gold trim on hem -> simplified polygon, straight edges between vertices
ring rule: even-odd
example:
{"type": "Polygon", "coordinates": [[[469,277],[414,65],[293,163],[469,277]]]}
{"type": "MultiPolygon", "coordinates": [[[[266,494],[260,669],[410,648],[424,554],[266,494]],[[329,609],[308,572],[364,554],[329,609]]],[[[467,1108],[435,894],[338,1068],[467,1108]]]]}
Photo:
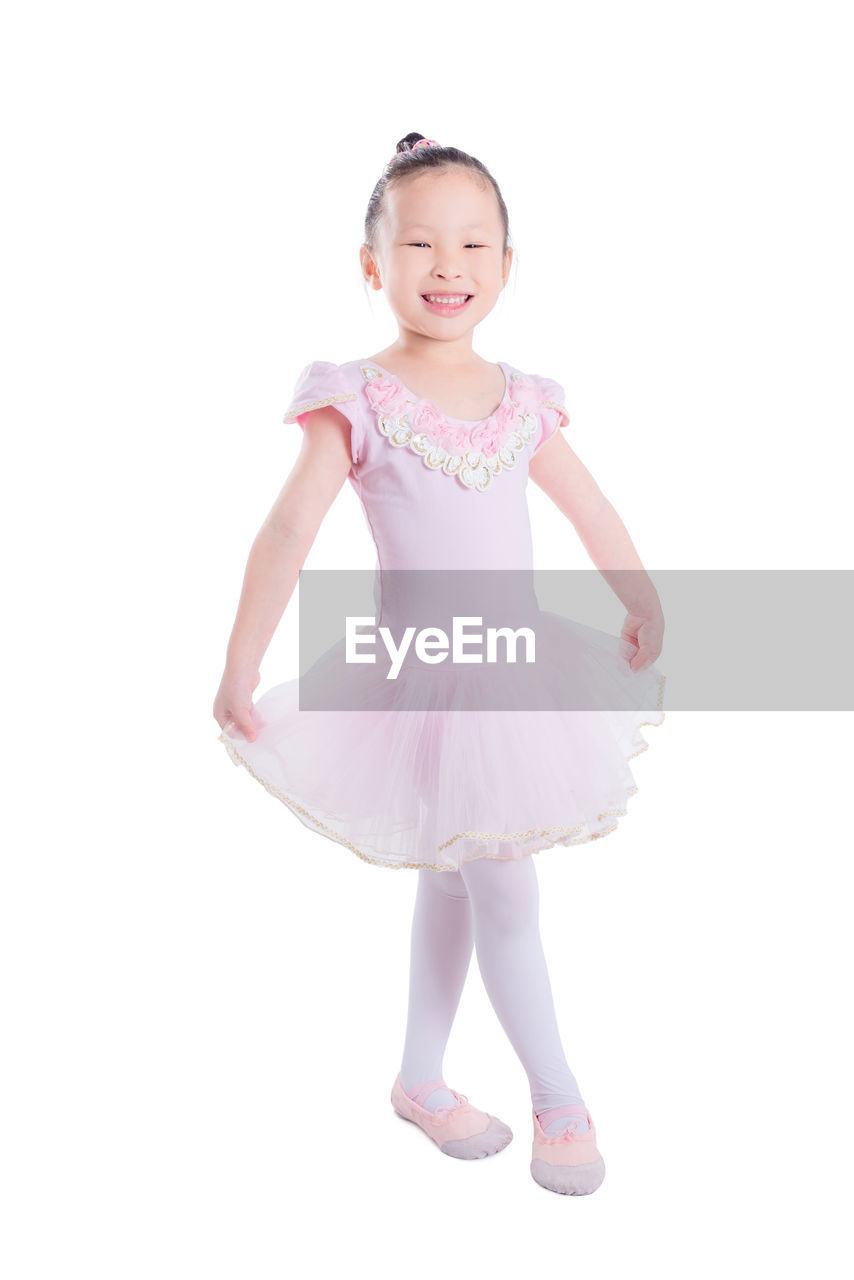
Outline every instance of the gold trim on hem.
{"type": "MultiPolygon", "coordinates": [[[[326,825],[273,784],[259,775],[237,749],[233,740],[221,731],[218,741],[224,743],[234,763],[242,766],[271,794],[287,806],[308,828],[345,847],[365,862],[397,869],[430,869],[439,871],[456,870],[455,866],[422,862],[405,862],[373,857],[364,853],[347,838],[326,825]]],[[[546,838],[549,843],[523,853],[507,857],[491,854],[475,854],[460,858],[460,863],[484,858],[506,861],[533,855],[558,846],[571,847],[604,837],[618,828],[617,821],[603,831],[595,832],[577,839],[570,838],[588,824],[582,823],[570,828],[565,827],[533,828],[526,832],[502,833],[460,832],[438,847],[440,852],[461,839],[497,840],[508,842],[535,837],[546,838]]],[[[658,727],[664,722],[665,714],[662,708],[666,676],[658,675],[657,709],[660,718],[641,722],[634,726],[636,731],[647,726],[658,727]]],[[[626,816],[628,811],[624,806],[604,811],[595,818],[596,822],[608,816],[626,816]]],[[[649,749],[649,743],[645,743],[625,758],[626,762],[649,749]]],[[[639,787],[635,785],[626,792],[626,799],[637,793],[639,787]]]]}

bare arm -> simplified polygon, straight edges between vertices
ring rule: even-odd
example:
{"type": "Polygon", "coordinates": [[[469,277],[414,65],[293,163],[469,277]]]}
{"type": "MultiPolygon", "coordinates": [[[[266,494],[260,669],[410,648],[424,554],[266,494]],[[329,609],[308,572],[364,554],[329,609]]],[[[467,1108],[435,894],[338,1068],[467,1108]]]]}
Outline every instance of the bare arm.
{"type": "Polygon", "coordinates": [[[644,630],[639,642],[640,652],[631,664],[634,671],[649,665],[659,656],[664,622],[658,594],[642,563],[623,522],[592,476],[560,432],[556,431],[530,460],[529,476],[547,494],[574,526],[589,556],[629,613],[623,631],[624,637],[635,638],[644,630]]]}
{"type": "Polygon", "coordinates": [[[237,613],[227,648],[226,666],[212,712],[222,728],[231,719],[251,742],[257,734],[251,719],[251,694],[259,682],[259,666],[296,586],[301,569],[325,515],[345,481],[351,467],[349,422],[339,411],[327,406],[311,413],[306,419],[300,453],[283,487],[254,540],[248,558],[237,613]]]}

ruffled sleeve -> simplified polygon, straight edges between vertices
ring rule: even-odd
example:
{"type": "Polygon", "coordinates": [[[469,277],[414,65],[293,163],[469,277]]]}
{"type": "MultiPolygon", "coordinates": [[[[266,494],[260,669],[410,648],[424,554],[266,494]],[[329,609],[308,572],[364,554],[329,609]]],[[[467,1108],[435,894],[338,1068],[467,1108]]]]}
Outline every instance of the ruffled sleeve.
{"type": "Polygon", "coordinates": [[[356,391],[342,368],[332,362],[314,361],[303,369],[297,380],[291,401],[283,419],[284,423],[298,422],[304,428],[306,416],[314,410],[329,406],[333,407],[347,417],[351,425],[350,439],[351,457],[354,464],[360,461],[364,444],[364,425],[356,391]]]}
{"type": "Polygon", "coordinates": [[[533,446],[532,457],[554,433],[559,427],[563,428],[569,425],[569,414],[565,406],[565,393],[562,385],[552,379],[537,376],[536,381],[538,386],[540,403],[538,412],[539,428],[533,446]]]}

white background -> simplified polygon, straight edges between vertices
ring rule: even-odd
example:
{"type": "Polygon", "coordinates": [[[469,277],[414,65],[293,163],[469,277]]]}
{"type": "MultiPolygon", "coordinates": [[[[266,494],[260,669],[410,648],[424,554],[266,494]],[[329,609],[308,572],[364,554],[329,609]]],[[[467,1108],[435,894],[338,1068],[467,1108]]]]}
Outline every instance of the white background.
{"type": "MultiPolygon", "coordinates": [[[[632,766],[640,790],[608,839],[538,854],[542,930],[566,1052],[596,1122],[608,1175],[593,1197],[560,1197],[531,1181],[528,1084],[472,967],[446,1057],[445,1080],[512,1125],[516,1140],[494,1160],[454,1161],[394,1114],[387,1098],[403,1052],[413,873],[372,866],[310,831],[227,758],[211,713],[249,546],[298,453],[300,428],[280,421],[304,364],[369,356],[397,335],[383,300],[362,288],[358,258],[368,197],[398,139],[413,130],[475,153],[496,176],[509,209],[516,262],[505,296],[474,338],[480,355],[560,380],[572,418],[567,437],[621,514],[648,569],[851,567],[851,51],[843,4],[673,3],[498,7],[208,5],[171,4],[31,4],[7,19],[3,44],[4,262],[5,803],[2,902],[2,1139],[5,1275],[24,1277],[269,1278],[368,1269],[373,1276],[539,1275],[697,1277],[850,1273],[841,1224],[850,1204],[850,713],[670,713],[632,766]]],[[[374,552],[353,490],[344,485],[305,566],[372,568],[374,552]]],[[[538,568],[588,565],[575,531],[533,483],[529,489],[538,568]]],[[[258,693],[297,674],[295,597],[264,661],[258,693]]]]}

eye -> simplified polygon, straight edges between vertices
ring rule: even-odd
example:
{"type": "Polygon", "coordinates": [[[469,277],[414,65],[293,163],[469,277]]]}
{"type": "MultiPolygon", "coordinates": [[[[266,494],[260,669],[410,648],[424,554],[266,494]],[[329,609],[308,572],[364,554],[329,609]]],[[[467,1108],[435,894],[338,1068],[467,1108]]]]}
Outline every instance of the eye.
{"type": "Polygon", "coordinates": [[[464,247],[476,247],[474,248],[481,247],[486,247],[485,245],[475,244],[471,244],[464,247]]]}
{"type": "Polygon", "coordinates": [[[407,247],[421,247],[421,245],[425,245],[425,247],[427,247],[425,242],[416,242],[411,244],[407,245],[407,247]]]}

